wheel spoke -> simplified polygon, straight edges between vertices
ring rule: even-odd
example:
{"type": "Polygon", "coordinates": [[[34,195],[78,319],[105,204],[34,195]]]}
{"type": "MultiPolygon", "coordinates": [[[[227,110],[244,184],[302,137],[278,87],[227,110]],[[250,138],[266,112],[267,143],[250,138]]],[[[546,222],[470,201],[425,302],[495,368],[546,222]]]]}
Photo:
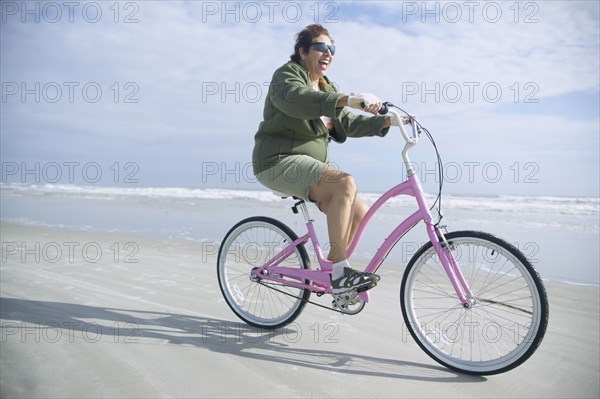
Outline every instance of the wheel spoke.
{"type": "MultiPolygon", "coordinates": [[[[239,317],[251,325],[267,328],[273,328],[285,325],[294,320],[298,316],[310,294],[307,290],[291,287],[281,287],[289,295],[273,290],[256,280],[251,279],[251,271],[261,266],[282,250],[290,243],[297,239],[296,235],[286,226],[275,220],[268,218],[257,217],[245,220],[232,228],[224,240],[220,250],[218,262],[218,273],[221,289],[228,304],[239,317]]],[[[303,248],[299,245],[293,253],[281,262],[280,266],[291,268],[307,268],[308,260],[303,248]]]]}
{"type": "Polygon", "coordinates": [[[506,371],[522,363],[535,351],[543,336],[547,325],[548,315],[547,297],[539,276],[523,255],[514,247],[491,235],[477,232],[461,232],[447,235],[447,239],[452,245],[452,252],[476,299],[475,305],[468,309],[463,308],[431,244],[425,245],[411,260],[403,278],[401,294],[403,315],[409,329],[423,350],[437,361],[451,368],[474,374],[492,374],[506,371]]]}

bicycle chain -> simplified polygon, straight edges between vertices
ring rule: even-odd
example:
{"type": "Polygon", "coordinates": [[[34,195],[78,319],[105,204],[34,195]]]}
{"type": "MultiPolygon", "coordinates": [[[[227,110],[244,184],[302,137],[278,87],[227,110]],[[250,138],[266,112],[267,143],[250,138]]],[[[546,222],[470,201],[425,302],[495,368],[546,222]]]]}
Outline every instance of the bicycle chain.
{"type": "Polygon", "coordinates": [[[327,306],[308,300],[306,300],[302,298],[281,290],[274,287],[273,284],[266,284],[261,281],[258,281],[259,284],[268,288],[284,294],[293,298],[298,299],[306,303],[314,305],[331,311],[340,313],[346,315],[355,315],[359,313],[347,313],[341,310],[340,310],[327,306]]]}

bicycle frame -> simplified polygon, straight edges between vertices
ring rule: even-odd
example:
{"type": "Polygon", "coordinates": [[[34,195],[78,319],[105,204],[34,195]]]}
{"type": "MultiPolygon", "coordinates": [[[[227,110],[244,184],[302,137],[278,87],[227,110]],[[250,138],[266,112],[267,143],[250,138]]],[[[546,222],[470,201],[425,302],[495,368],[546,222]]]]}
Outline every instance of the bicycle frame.
{"type": "MultiPolygon", "coordinates": [[[[402,195],[414,196],[419,209],[406,218],[389,234],[366,267],[365,272],[375,273],[400,238],[420,221],[425,221],[427,234],[456,292],[458,300],[466,308],[470,308],[475,299],[457,263],[449,249],[446,241],[441,231],[435,226],[419,180],[415,173],[408,157],[408,150],[417,143],[416,123],[412,123],[413,129],[412,137],[408,136],[402,125],[400,128],[407,143],[403,151],[403,157],[407,170],[407,180],[390,189],[377,200],[369,209],[358,228],[355,236],[346,253],[347,259],[351,257],[360,241],[366,227],[377,211],[390,199],[402,195]]],[[[263,280],[271,281],[319,293],[331,293],[330,280],[330,274],[332,270],[332,263],[323,256],[314,227],[305,203],[301,201],[300,205],[305,218],[308,232],[288,245],[264,264],[251,273],[263,280]],[[305,244],[311,240],[321,270],[301,269],[294,269],[278,265],[293,253],[297,246],[305,244]],[[313,283],[306,284],[307,280],[313,283]]],[[[358,296],[365,302],[369,302],[369,292],[361,292],[358,296]]]]}
{"type": "MultiPolygon", "coordinates": [[[[364,266],[366,272],[376,273],[396,244],[421,221],[429,239],[412,257],[405,268],[400,286],[400,306],[405,327],[422,350],[438,363],[453,370],[475,375],[498,374],[515,368],[531,357],[539,346],[548,326],[548,298],[542,279],[525,255],[507,241],[482,231],[466,230],[443,234],[437,214],[441,209],[430,208],[407,152],[417,143],[421,127],[433,144],[440,166],[442,162],[431,134],[411,116],[400,118],[396,105],[388,104],[394,114],[390,122],[399,126],[406,143],[402,155],[407,170],[406,179],[390,189],[374,202],[366,212],[346,250],[349,259],[361,251],[357,249],[367,227],[387,202],[398,196],[411,196],[412,209],[403,213],[407,217],[394,227],[364,266]],[[407,134],[403,125],[411,123],[412,135],[407,134]]],[[[217,268],[219,286],[226,303],[237,316],[249,325],[269,329],[281,328],[293,322],[309,304],[344,314],[354,315],[362,311],[377,281],[335,294],[331,282],[334,266],[323,254],[305,201],[297,198],[291,207],[295,214],[301,210],[306,222],[307,232],[300,237],[286,224],[272,217],[256,216],[245,218],[234,225],[225,236],[219,249],[217,268]],[[311,293],[332,295],[330,306],[309,299],[311,293]],[[310,258],[304,246],[311,241],[310,258]]],[[[441,192],[434,205],[442,203],[441,192]]]]}

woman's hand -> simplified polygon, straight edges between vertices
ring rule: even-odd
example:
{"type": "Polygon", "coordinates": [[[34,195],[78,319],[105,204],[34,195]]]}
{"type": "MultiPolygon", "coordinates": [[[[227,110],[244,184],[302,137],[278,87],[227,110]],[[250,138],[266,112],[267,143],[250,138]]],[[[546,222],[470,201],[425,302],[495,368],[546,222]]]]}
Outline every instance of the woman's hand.
{"type": "Polygon", "coordinates": [[[374,95],[369,93],[363,94],[356,94],[352,93],[348,98],[347,102],[349,106],[353,108],[358,109],[377,115],[383,103],[378,97],[374,95]]]}

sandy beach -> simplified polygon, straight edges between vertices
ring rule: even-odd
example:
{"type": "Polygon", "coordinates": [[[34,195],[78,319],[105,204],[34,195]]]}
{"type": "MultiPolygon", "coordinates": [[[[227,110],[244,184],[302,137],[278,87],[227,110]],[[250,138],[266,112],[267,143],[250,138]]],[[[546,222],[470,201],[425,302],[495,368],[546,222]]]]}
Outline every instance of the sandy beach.
{"type": "Polygon", "coordinates": [[[372,293],[372,300],[358,316],[345,316],[309,305],[295,322],[281,330],[267,332],[246,326],[231,312],[221,296],[216,277],[214,248],[205,245],[128,235],[79,231],[3,223],[0,297],[1,349],[0,354],[1,397],[5,398],[58,397],[328,397],[352,398],[357,397],[597,398],[599,394],[600,355],[599,350],[599,287],[547,283],[550,305],[550,325],[540,349],[526,363],[508,373],[487,377],[467,376],[442,368],[421,351],[403,326],[398,294],[403,265],[385,263],[381,270],[382,282],[372,293]]]}

